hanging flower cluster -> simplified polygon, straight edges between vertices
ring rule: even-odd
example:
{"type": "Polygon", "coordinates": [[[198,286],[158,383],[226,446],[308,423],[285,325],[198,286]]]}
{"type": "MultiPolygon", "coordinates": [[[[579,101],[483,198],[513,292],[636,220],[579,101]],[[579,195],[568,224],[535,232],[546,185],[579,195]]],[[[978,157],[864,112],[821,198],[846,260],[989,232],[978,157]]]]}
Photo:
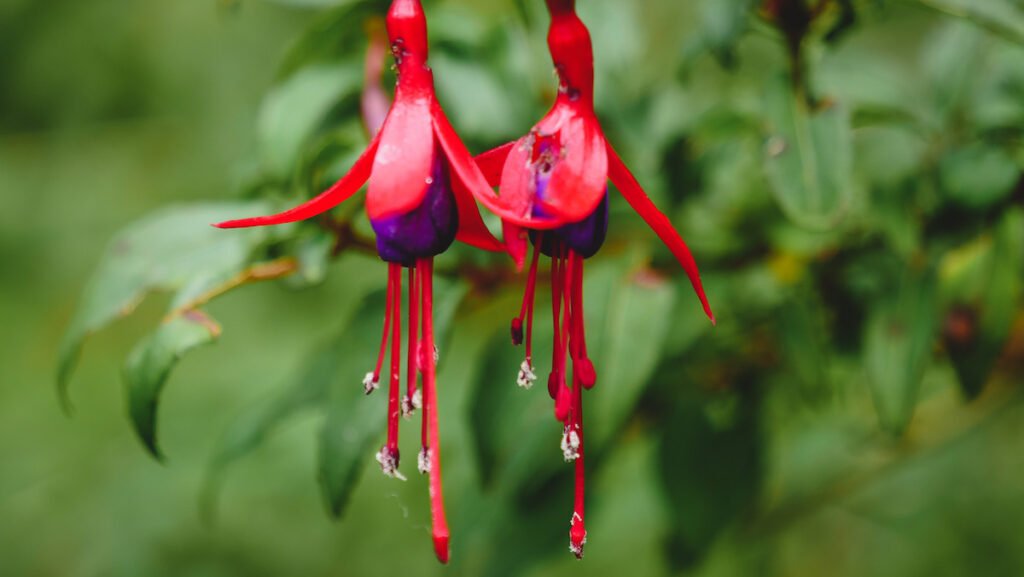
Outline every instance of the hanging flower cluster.
{"type": "Polygon", "coordinates": [[[387,438],[376,457],[386,475],[401,479],[398,443],[399,418],[422,408],[422,447],[417,460],[419,472],[429,475],[433,541],[437,558],[446,563],[449,557],[449,535],[443,501],[432,308],[432,259],[458,240],[484,250],[508,252],[521,269],[533,244],[522,308],[510,327],[514,344],[525,344],[525,355],[516,381],[528,389],[537,378],[532,353],[533,316],[540,254],[550,258],[554,345],[547,389],[554,402],[554,415],[563,425],[561,449],[566,462],[575,462],[576,492],[569,533],[571,552],[582,558],[586,534],[584,515],[584,449],[582,390],[593,387],[597,379],[594,364],[588,356],[584,328],[583,293],[584,261],[599,251],[607,232],[609,179],[674,254],[688,276],[708,316],[714,321],[691,253],[665,216],[655,207],[603,135],[593,104],[593,56],[589,33],[574,11],[574,0],[546,0],[552,18],[547,42],[559,79],[559,93],[551,110],[525,137],[473,158],[453,129],[436,99],[428,56],[426,20],[419,0],[393,0],[386,21],[397,77],[394,100],[378,132],[348,173],[322,194],[297,207],[275,215],[223,222],[215,226],[229,228],[281,224],[306,219],[327,211],[352,196],[367,182],[366,210],[376,237],[379,257],[389,263],[383,335],[376,365],[363,381],[367,395],[379,387],[383,376],[388,382],[387,438]],[[401,394],[402,295],[403,269],[407,269],[408,296],[406,392],[401,394]],[[474,199],[502,218],[503,243],[495,239],[484,224],[474,199]],[[390,344],[390,366],[383,372],[390,344]]]}

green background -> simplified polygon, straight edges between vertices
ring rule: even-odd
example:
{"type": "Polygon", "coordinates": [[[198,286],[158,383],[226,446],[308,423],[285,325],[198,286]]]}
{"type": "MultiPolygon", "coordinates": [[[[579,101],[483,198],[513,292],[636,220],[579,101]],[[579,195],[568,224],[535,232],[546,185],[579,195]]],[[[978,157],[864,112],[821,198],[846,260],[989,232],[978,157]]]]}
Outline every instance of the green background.
{"type": "MultiPolygon", "coordinates": [[[[613,200],[610,243],[588,266],[587,301],[599,383],[589,394],[588,436],[601,450],[589,463],[587,557],[579,563],[566,551],[571,482],[543,386],[527,393],[514,387],[517,352],[503,339],[523,285],[507,262],[459,248],[438,265],[451,271],[466,263],[496,274],[497,284],[445,274],[445,287],[465,286],[439,373],[446,490],[453,533],[453,566],[444,569],[432,558],[425,478],[402,483],[381,476],[372,455],[385,427],[380,401],[317,399],[263,430],[258,416],[286,404],[281,395],[326,373],[332,387],[358,387],[374,356],[354,344],[378,339],[380,307],[364,297],[384,284],[384,266],[367,255],[346,252],[330,263],[324,279],[247,284],[203,308],[224,328],[216,345],[191,352],[174,370],[160,404],[161,464],[148,455],[131,429],[122,374],[126,356],[161,323],[172,297],[162,290],[88,340],[71,383],[74,417],[62,415],[54,383],[61,338],[84,301],[83,292],[116,231],[164,207],[258,196],[280,203],[319,191],[362,145],[356,106],[367,16],[381,13],[380,3],[331,1],[0,0],[0,392],[0,576],[481,575],[1012,575],[1024,573],[1024,325],[1021,292],[1024,261],[1024,7],[1014,0],[854,1],[856,23],[833,38],[844,2],[828,2],[806,31],[801,55],[806,82],[794,89],[781,25],[754,2],[579,0],[596,46],[598,111],[610,139],[687,239],[702,269],[719,326],[708,327],[682,273],[621,200],[613,200]],[[224,470],[215,506],[208,497],[210,461],[250,422],[256,434],[243,459],[224,470]],[[322,434],[336,414],[372,439],[369,452],[347,444],[325,453],[322,434]],[[334,504],[349,504],[340,520],[331,519],[318,475],[355,465],[355,486],[333,477],[334,504]],[[327,370],[308,360],[328,342],[327,370]]],[[[555,84],[543,41],[547,21],[540,1],[427,2],[439,98],[473,151],[523,135],[549,104],[555,84]]],[[[247,257],[253,262],[300,252],[315,225],[283,231],[247,257]]],[[[410,471],[417,427],[406,426],[402,448],[410,471]]],[[[352,208],[340,214],[362,224],[364,217],[352,208]]]]}

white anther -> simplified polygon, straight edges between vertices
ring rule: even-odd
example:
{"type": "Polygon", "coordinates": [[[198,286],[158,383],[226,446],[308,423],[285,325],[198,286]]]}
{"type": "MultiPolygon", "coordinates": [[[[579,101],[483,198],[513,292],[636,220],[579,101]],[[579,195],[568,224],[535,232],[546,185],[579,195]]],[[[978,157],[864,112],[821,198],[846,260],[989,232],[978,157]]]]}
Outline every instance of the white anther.
{"type": "Polygon", "coordinates": [[[530,389],[538,378],[534,372],[534,367],[531,366],[528,359],[524,359],[521,365],[517,378],[517,385],[526,389],[530,389]]]}
{"type": "MultiPolygon", "coordinates": [[[[569,549],[573,554],[579,558],[581,558],[583,554],[583,548],[587,541],[587,534],[585,531],[582,539],[578,545],[573,542],[571,529],[570,530],[570,538],[569,549]]],[[[574,527],[577,521],[582,522],[582,519],[578,513],[574,512],[569,526],[574,527]]]]}
{"type": "Polygon", "coordinates": [[[422,409],[422,389],[416,389],[412,396],[411,403],[414,410],[422,409]]]}
{"type": "Polygon", "coordinates": [[[383,473],[387,476],[404,481],[407,479],[398,470],[398,462],[394,455],[389,451],[387,447],[383,447],[376,455],[376,459],[381,466],[383,473]]]}
{"type": "Polygon", "coordinates": [[[364,389],[366,394],[369,395],[380,386],[378,380],[374,380],[374,372],[368,372],[365,376],[363,380],[364,389]]]}
{"type": "Polygon", "coordinates": [[[578,433],[575,428],[566,428],[563,435],[560,447],[563,452],[563,455],[566,462],[571,462],[579,458],[580,438],[578,433]]]}
{"type": "Polygon", "coordinates": [[[401,402],[401,412],[403,417],[408,419],[414,413],[415,409],[408,395],[402,397],[401,402]]]}
{"type": "Polygon", "coordinates": [[[423,447],[418,454],[417,461],[418,470],[422,474],[428,474],[430,471],[430,452],[429,448],[423,447]]]}
{"type": "Polygon", "coordinates": [[[435,345],[433,348],[433,357],[435,364],[439,361],[439,351],[437,346],[435,345]]]}

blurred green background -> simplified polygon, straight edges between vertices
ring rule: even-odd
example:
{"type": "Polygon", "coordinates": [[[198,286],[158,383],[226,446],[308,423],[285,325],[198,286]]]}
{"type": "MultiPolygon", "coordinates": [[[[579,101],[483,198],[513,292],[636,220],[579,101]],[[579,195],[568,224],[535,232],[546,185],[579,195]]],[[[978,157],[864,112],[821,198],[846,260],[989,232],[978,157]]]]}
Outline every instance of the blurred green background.
{"type": "MultiPolygon", "coordinates": [[[[0,575],[9,576],[510,575],[1024,575],[1024,178],[1024,6],[1017,0],[730,0],[579,0],[595,44],[599,114],[610,139],[686,237],[702,269],[719,326],[708,327],[681,271],[622,201],[613,200],[610,242],[588,267],[588,320],[600,383],[588,395],[588,547],[582,563],[566,552],[572,478],[558,448],[560,433],[543,390],[521,391],[514,384],[519,353],[506,340],[523,282],[503,259],[458,248],[441,260],[441,293],[453,314],[440,365],[442,432],[454,562],[444,569],[432,559],[425,479],[400,483],[381,476],[372,455],[384,431],[383,406],[358,394],[379,330],[384,267],[373,258],[347,249],[332,259],[330,233],[312,223],[226,240],[206,223],[312,195],[342,173],[365,142],[357,112],[367,25],[387,2],[343,0],[46,0],[0,0],[0,319],[0,575]],[[191,351],[171,373],[158,411],[162,464],[148,454],[132,429],[125,389],[145,401],[175,357],[145,356],[164,337],[177,347],[194,335],[163,332],[174,301],[252,263],[299,262],[299,272],[281,281],[246,284],[202,308],[224,329],[216,345],[191,351]],[[63,334],[107,324],[89,339],[70,382],[74,418],[63,416],[54,383],[63,334]],[[123,288],[157,290],[128,317],[95,304],[123,288]]],[[[555,85],[544,43],[547,20],[540,0],[427,1],[439,98],[472,150],[480,151],[524,134],[550,103],[555,85]]],[[[368,233],[357,205],[337,210],[337,221],[368,233]]],[[[415,455],[415,435],[407,425],[402,453],[415,455]]]]}

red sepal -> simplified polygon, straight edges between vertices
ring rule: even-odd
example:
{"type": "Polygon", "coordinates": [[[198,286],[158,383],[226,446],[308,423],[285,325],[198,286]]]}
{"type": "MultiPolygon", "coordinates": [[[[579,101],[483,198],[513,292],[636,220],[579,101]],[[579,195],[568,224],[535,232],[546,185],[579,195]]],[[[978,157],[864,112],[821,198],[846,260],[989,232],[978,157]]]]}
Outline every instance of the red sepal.
{"type": "Polygon", "coordinates": [[[430,186],[434,156],[437,152],[430,119],[431,99],[423,95],[407,96],[400,87],[380,134],[380,143],[373,167],[366,202],[367,215],[373,220],[407,213],[420,206],[430,186]]]}
{"type": "Polygon", "coordinates": [[[493,194],[469,153],[449,123],[439,103],[435,100],[431,106],[430,117],[432,121],[434,133],[445,154],[449,169],[451,182],[459,213],[459,228],[456,238],[465,243],[485,250],[496,251],[504,251],[505,247],[490,233],[482,219],[474,199],[479,193],[476,189],[482,187],[493,194]]]}
{"type": "Polygon", "coordinates": [[[558,139],[561,157],[555,165],[544,195],[539,201],[543,211],[566,222],[578,222],[588,217],[598,206],[606,192],[608,162],[604,136],[595,117],[584,114],[571,114],[565,120],[558,134],[558,139]]]}
{"type": "Polygon", "coordinates": [[[478,167],[488,183],[491,187],[498,186],[506,159],[516,142],[512,141],[476,156],[474,159],[478,167]]]}
{"type": "Polygon", "coordinates": [[[358,158],[349,171],[327,190],[307,202],[286,211],[273,215],[226,221],[213,225],[219,228],[236,228],[290,223],[309,218],[327,211],[349,198],[363,186],[370,176],[374,158],[378,149],[379,133],[372,140],[362,155],[358,158]]]}
{"type": "Polygon", "coordinates": [[[447,156],[454,173],[472,195],[486,207],[506,221],[538,230],[555,228],[566,223],[556,220],[535,219],[531,217],[523,218],[510,209],[488,184],[486,179],[438,106],[434,116],[434,124],[437,136],[447,156]]]}
{"type": "Polygon", "coordinates": [[[715,319],[702,286],[697,265],[689,249],[679,234],[674,228],[668,218],[655,206],[610,144],[607,144],[607,155],[609,166],[609,177],[629,204],[644,220],[670,250],[683,268],[702,304],[705,313],[714,325],[715,319]]]}

